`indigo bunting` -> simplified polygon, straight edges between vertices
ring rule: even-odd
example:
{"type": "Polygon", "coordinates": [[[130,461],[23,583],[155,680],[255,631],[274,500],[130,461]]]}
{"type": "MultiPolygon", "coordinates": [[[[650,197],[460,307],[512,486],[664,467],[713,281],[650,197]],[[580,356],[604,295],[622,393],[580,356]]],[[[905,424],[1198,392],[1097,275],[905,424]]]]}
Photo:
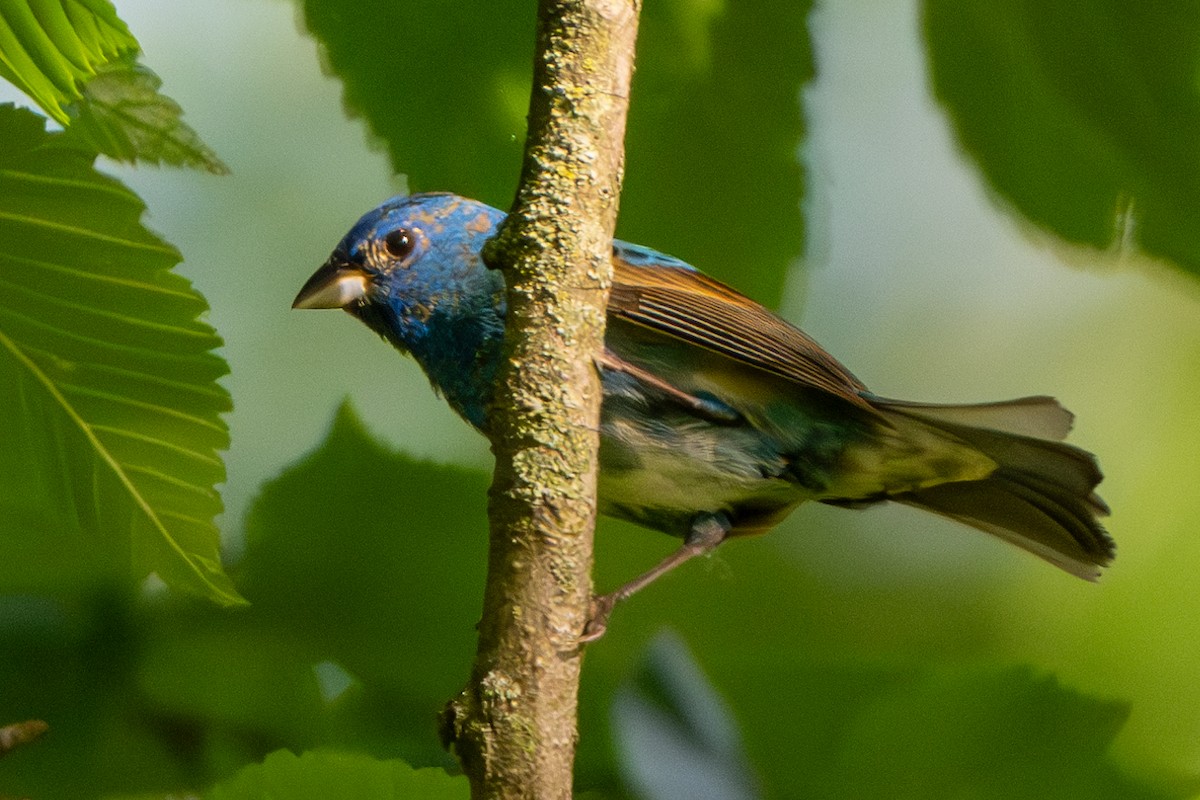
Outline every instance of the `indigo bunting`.
{"type": "MultiPolygon", "coordinates": [[[[598,360],[603,390],[598,501],[601,512],[682,538],[683,546],[653,569],[597,600],[585,639],[602,634],[613,605],[689,558],[708,552],[728,537],[766,532],[805,499],[853,509],[890,500],[938,513],[1006,540],[1081,578],[1094,580],[1114,556],[1114,544],[1096,518],[1109,511],[1093,490],[1102,478],[1094,455],[1060,441],[1069,430],[1073,416],[1048,396],[972,405],[938,405],[885,399],[873,393],[812,339],[760,305],[677,259],[641,246],[615,240],[605,350],[598,360]]],[[[435,388],[468,423],[485,433],[502,346],[506,307],[503,276],[484,265],[480,252],[504,216],[501,211],[452,194],[432,193],[393,198],[362,217],[296,296],[295,308],[342,308],[419,363],[435,388]]]]}

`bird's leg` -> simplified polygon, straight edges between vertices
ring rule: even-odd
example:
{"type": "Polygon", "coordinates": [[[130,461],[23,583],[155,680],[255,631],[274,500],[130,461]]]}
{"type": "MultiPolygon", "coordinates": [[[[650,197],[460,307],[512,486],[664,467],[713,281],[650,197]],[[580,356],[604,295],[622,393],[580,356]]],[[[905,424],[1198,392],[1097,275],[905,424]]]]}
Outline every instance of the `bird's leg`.
{"type": "Polygon", "coordinates": [[[612,592],[592,598],[590,618],[580,638],[581,642],[589,642],[600,638],[606,630],[609,617],[616,604],[626,599],[681,564],[694,558],[709,553],[723,541],[732,526],[727,516],[722,513],[705,513],[694,520],[682,546],[651,569],[628,582],[612,592]]]}

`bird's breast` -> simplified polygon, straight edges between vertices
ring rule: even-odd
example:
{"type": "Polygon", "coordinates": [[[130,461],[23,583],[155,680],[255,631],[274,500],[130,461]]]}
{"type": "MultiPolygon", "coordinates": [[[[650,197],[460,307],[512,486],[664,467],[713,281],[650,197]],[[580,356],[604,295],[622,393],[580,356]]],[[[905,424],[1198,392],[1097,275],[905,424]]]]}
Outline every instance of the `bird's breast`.
{"type": "Polygon", "coordinates": [[[736,520],[740,509],[771,510],[788,507],[805,498],[803,488],[782,477],[787,467],[786,459],[772,449],[755,430],[745,427],[723,427],[683,415],[651,415],[619,403],[606,403],[601,428],[600,471],[598,488],[600,511],[678,536],[686,535],[697,513],[724,511],[736,520]]]}

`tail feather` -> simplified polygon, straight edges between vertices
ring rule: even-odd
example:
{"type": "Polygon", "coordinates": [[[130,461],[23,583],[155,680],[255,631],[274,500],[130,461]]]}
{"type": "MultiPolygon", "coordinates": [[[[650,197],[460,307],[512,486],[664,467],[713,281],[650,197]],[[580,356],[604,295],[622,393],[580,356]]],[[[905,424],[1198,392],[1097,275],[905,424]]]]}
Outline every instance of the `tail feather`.
{"type": "Polygon", "coordinates": [[[982,480],[950,482],[893,495],[889,499],[938,513],[998,536],[1081,578],[1094,581],[1115,556],[1115,545],[1097,518],[1110,512],[1094,490],[1103,477],[1094,456],[1080,448],[1024,433],[1036,430],[1054,434],[1055,409],[1068,414],[1050,398],[1027,398],[1009,403],[943,407],[873,401],[881,410],[914,418],[978,449],[998,464],[997,470],[982,480]],[[1023,425],[1019,413],[1024,408],[1038,417],[1023,425]],[[993,427],[998,419],[1006,422],[1004,429],[993,427]]]}
{"type": "Polygon", "coordinates": [[[936,424],[947,423],[1008,432],[1040,439],[1063,440],[1070,431],[1075,417],[1051,396],[1030,396],[1012,400],[972,404],[947,405],[901,401],[871,395],[866,398],[876,407],[883,408],[936,424]]]}

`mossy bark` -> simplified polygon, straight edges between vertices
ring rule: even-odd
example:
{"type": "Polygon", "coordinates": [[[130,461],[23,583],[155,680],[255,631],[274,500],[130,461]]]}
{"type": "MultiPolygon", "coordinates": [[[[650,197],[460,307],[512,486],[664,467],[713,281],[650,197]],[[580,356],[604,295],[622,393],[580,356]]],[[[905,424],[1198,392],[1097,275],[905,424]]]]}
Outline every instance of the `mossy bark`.
{"type": "Polygon", "coordinates": [[[475,798],[570,798],[576,737],[576,708],[582,649],[579,639],[589,616],[600,396],[595,358],[603,347],[605,308],[611,277],[611,246],[622,177],[625,126],[640,0],[541,0],[528,138],[521,181],[511,213],[484,255],[490,266],[503,270],[508,288],[507,353],[490,422],[496,465],[489,510],[491,525],[489,568],[477,656],[469,685],[447,708],[444,731],[461,759],[475,798]]]}

